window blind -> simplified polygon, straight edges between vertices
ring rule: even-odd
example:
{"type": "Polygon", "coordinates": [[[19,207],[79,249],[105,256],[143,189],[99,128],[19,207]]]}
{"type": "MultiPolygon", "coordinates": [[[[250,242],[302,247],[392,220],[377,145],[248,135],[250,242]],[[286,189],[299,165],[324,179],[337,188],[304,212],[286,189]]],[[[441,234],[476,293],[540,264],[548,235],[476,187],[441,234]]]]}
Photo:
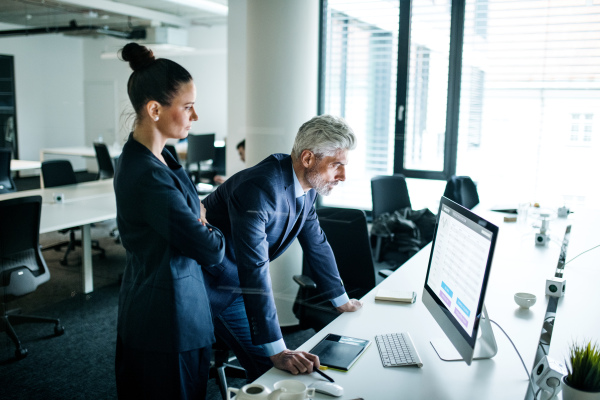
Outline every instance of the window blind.
{"type": "Polygon", "coordinates": [[[600,2],[588,0],[466,0],[465,24],[457,164],[457,174],[470,175],[479,183],[480,197],[493,199],[499,202],[539,202],[551,207],[566,205],[570,207],[597,205],[600,198],[599,189],[589,183],[590,175],[585,172],[600,170],[600,148],[598,137],[600,120],[600,2]]]}
{"type": "Polygon", "coordinates": [[[393,144],[395,115],[399,12],[399,2],[395,0],[329,0],[324,2],[325,34],[325,50],[323,54],[323,66],[324,84],[322,88],[323,112],[344,117],[356,133],[358,140],[357,148],[350,153],[346,174],[347,180],[332,191],[331,195],[323,199],[324,204],[330,206],[341,206],[371,209],[370,180],[372,176],[391,173],[393,164],[393,144]]]}

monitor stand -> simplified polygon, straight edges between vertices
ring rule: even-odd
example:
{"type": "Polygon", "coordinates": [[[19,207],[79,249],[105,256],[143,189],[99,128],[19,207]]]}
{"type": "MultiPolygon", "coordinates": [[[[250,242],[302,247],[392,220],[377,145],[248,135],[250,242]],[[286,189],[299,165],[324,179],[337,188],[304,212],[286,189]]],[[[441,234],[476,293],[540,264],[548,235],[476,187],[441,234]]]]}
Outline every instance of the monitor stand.
{"type": "MultiPolygon", "coordinates": [[[[494,357],[497,353],[498,348],[495,339],[492,328],[485,305],[484,304],[482,311],[482,318],[480,319],[479,332],[475,345],[473,360],[484,359],[488,359],[494,357]]],[[[439,357],[444,361],[463,361],[463,357],[458,352],[452,344],[447,338],[438,338],[430,341],[439,357]]]]}

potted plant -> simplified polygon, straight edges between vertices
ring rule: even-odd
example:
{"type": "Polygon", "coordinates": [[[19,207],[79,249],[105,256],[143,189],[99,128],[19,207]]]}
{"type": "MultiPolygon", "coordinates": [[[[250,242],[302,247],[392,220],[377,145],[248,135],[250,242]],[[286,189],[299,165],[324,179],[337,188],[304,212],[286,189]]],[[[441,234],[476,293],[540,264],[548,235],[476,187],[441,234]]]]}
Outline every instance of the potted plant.
{"type": "Polygon", "coordinates": [[[600,349],[597,343],[588,342],[581,345],[574,342],[570,348],[569,360],[565,363],[567,366],[567,375],[563,377],[563,400],[600,400],[600,349]]]}

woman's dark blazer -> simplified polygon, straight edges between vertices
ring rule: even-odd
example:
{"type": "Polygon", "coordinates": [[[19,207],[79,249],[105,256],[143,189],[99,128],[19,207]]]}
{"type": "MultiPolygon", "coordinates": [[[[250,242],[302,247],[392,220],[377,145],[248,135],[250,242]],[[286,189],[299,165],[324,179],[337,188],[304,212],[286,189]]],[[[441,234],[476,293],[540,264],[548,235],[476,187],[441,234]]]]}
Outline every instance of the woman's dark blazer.
{"type": "Polygon", "coordinates": [[[130,136],[118,161],[114,181],[117,204],[117,222],[121,240],[126,250],[126,265],[119,297],[118,332],[124,345],[142,350],[165,352],[182,352],[211,345],[214,341],[212,319],[209,303],[205,289],[202,269],[221,262],[224,255],[225,244],[223,235],[218,229],[200,224],[200,205],[196,190],[184,169],[175,161],[168,151],[161,151],[168,166],[159,161],[148,149],[130,136]]]}

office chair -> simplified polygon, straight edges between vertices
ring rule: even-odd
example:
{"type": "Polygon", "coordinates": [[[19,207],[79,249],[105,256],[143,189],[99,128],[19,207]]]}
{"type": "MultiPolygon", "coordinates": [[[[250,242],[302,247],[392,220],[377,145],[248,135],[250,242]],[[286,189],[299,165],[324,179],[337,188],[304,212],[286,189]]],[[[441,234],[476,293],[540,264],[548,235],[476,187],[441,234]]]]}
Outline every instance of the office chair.
{"type": "Polygon", "coordinates": [[[398,174],[393,175],[382,175],[376,176],[371,179],[372,205],[373,220],[382,214],[388,212],[392,212],[402,208],[411,207],[411,203],[406,182],[404,175],[398,174]]]}
{"type": "Polygon", "coordinates": [[[93,143],[99,170],[98,173],[98,179],[109,179],[114,177],[114,167],[112,159],[109,152],[108,148],[105,143],[97,142],[93,143]]]}
{"type": "Polygon", "coordinates": [[[175,146],[174,145],[166,144],[165,147],[165,149],[169,151],[177,163],[181,163],[175,146]]]}
{"type": "Polygon", "coordinates": [[[19,310],[7,310],[5,302],[25,295],[34,292],[40,284],[47,282],[50,278],[50,272],[41,253],[39,243],[39,232],[42,200],[42,196],[30,196],[0,201],[0,212],[2,223],[0,227],[0,292],[3,314],[1,319],[0,328],[5,331],[16,347],[15,355],[18,360],[27,356],[28,350],[23,347],[12,325],[29,322],[40,323],[54,323],[54,334],[58,336],[64,334],[64,328],[60,323],[60,319],[18,314],[19,310]]]}
{"type": "Polygon", "coordinates": [[[186,162],[186,169],[196,184],[200,183],[200,179],[204,177],[211,181],[216,173],[212,168],[208,170],[203,171],[200,164],[205,161],[212,161],[215,157],[215,145],[214,147],[215,136],[214,132],[209,134],[201,134],[199,135],[189,134],[187,139],[188,143],[186,162]],[[193,172],[190,166],[194,165],[198,168],[193,172]]]}
{"type": "MultiPolygon", "coordinates": [[[[385,213],[390,213],[403,208],[411,208],[411,203],[406,182],[404,175],[398,174],[392,175],[384,175],[376,176],[371,179],[372,209],[372,216],[373,220],[385,213]]],[[[381,249],[383,245],[383,238],[380,236],[375,236],[375,244],[374,257],[377,262],[381,262],[381,249]]]]}
{"type": "MultiPolygon", "coordinates": [[[[77,179],[71,164],[68,160],[50,160],[42,162],[41,167],[43,183],[46,188],[77,184],[77,179]]],[[[68,255],[77,246],[81,247],[82,243],[80,239],[75,239],[75,233],[80,227],[67,228],[59,231],[64,234],[69,233],[69,240],[60,242],[43,248],[43,250],[54,249],[59,252],[63,246],[68,246],[63,258],[60,260],[60,264],[65,266],[68,265],[68,255]]],[[[100,258],[105,257],[105,251],[99,245],[98,240],[92,240],[92,249],[100,251],[100,258]]]]}
{"type": "Polygon", "coordinates": [[[479,198],[476,186],[472,179],[468,176],[457,176],[453,175],[448,181],[445,189],[444,196],[454,201],[467,209],[471,209],[479,203],[479,198]]]}
{"type": "Polygon", "coordinates": [[[227,390],[228,386],[226,377],[242,379],[246,379],[246,370],[240,366],[231,363],[236,357],[230,357],[230,349],[224,341],[215,335],[216,342],[212,346],[213,359],[209,371],[209,378],[215,378],[220,390],[221,394],[223,400],[227,400],[227,390]]]}
{"type": "MultiPolygon", "coordinates": [[[[317,211],[320,224],[333,251],[341,278],[349,297],[358,299],[362,297],[376,285],[375,269],[372,256],[365,212],[361,210],[341,208],[324,208],[317,211]]],[[[335,319],[339,314],[328,298],[321,295],[313,278],[312,268],[305,259],[303,265],[302,275],[297,275],[292,278],[300,287],[293,308],[294,313],[298,320],[301,329],[313,328],[317,332],[335,319]]]]}
{"type": "Polygon", "coordinates": [[[10,167],[12,155],[12,150],[9,148],[0,148],[0,193],[8,193],[16,191],[16,186],[11,176],[11,171],[10,167]]]}
{"type": "MultiPolygon", "coordinates": [[[[99,170],[98,171],[98,180],[107,179],[113,178],[115,171],[113,161],[107,146],[105,143],[99,142],[94,142],[94,147],[99,170]]],[[[118,228],[116,227],[110,231],[109,235],[115,238],[115,243],[120,243],[120,236],[118,232],[118,228]]]]}

